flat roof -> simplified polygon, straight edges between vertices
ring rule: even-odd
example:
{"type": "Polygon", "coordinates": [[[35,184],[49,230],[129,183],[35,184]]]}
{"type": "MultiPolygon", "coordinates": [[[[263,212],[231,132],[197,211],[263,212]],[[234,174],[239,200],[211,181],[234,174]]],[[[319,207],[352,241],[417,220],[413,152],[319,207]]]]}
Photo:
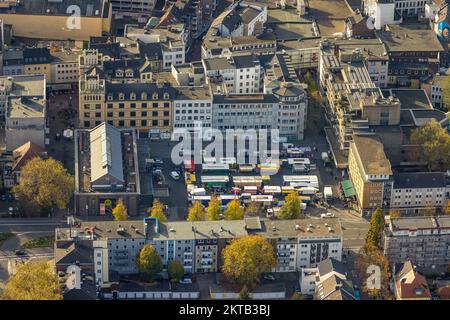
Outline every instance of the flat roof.
{"type": "Polygon", "coordinates": [[[437,224],[434,217],[402,217],[398,218],[391,219],[391,225],[393,230],[409,230],[426,229],[430,229],[437,228],[437,224]]]}
{"type": "Polygon", "coordinates": [[[360,158],[366,174],[371,175],[376,175],[381,174],[390,175],[392,174],[391,165],[385,154],[383,145],[381,139],[377,136],[362,136],[354,135],[353,140],[358,151],[359,158],[360,158]]]}
{"type": "Polygon", "coordinates": [[[386,26],[387,30],[386,31],[382,30],[378,32],[378,35],[385,44],[389,52],[402,52],[409,51],[413,52],[434,51],[442,51],[444,50],[440,42],[438,41],[435,33],[428,24],[413,23],[409,24],[403,23],[405,24],[391,24],[386,26]]]}

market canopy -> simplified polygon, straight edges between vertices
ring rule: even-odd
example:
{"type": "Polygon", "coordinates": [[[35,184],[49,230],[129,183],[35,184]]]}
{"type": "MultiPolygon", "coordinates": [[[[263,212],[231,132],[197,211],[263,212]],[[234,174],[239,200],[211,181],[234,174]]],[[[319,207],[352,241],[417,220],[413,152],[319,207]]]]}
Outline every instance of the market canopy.
{"type": "Polygon", "coordinates": [[[346,198],[353,197],[354,197],[356,193],[353,185],[351,181],[349,180],[345,180],[341,182],[342,190],[343,188],[344,195],[346,198]]]}

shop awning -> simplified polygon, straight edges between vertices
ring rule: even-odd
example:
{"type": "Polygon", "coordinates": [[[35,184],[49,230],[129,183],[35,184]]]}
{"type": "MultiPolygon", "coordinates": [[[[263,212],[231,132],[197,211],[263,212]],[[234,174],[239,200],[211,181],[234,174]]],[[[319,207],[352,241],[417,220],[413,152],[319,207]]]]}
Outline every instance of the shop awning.
{"type": "Polygon", "coordinates": [[[341,182],[341,186],[343,190],[344,194],[345,198],[354,197],[356,193],[353,185],[351,181],[349,180],[345,180],[341,182]]]}

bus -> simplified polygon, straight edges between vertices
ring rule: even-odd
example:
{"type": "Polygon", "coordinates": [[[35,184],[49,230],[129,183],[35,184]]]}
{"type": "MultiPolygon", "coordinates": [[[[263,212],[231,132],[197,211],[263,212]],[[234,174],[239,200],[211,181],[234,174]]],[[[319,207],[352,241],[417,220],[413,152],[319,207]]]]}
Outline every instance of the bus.
{"type": "Polygon", "coordinates": [[[208,163],[202,165],[202,173],[221,174],[228,174],[229,172],[229,166],[228,164],[216,163],[208,163]]]}
{"type": "Polygon", "coordinates": [[[303,187],[310,187],[319,188],[319,186],[318,177],[314,175],[285,175],[287,176],[283,176],[284,185],[286,186],[303,187]]]}
{"type": "Polygon", "coordinates": [[[234,176],[233,178],[233,182],[235,186],[243,187],[246,186],[255,186],[259,188],[261,187],[263,181],[261,176],[234,176]]]}
{"type": "Polygon", "coordinates": [[[282,186],[281,189],[282,194],[287,195],[291,193],[297,193],[297,190],[292,186],[282,186]]]}
{"type": "Polygon", "coordinates": [[[263,190],[264,194],[269,194],[274,195],[281,194],[281,187],[279,186],[264,186],[263,190]]]}
{"type": "Polygon", "coordinates": [[[288,160],[288,164],[291,165],[310,165],[311,163],[309,158],[290,158],[286,160],[288,160]]]}
{"type": "Polygon", "coordinates": [[[252,195],[251,198],[251,202],[257,202],[261,203],[265,206],[269,206],[270,205],[273,203],[273,196],[271,195],[252,195]]]}
{"type": "Polygon", "coordinates": [[[194,196],[190,197],[190,202],[192,203],[196,201],[199,201],[202,205],[207,206],[208,206],[210,201],[211,201],[211,196],[194,196]]]}
{"type": "Polygon", "coordinates": [[[230,202],[234,200],[239,200],[240,198],[240,196],[238,195],[234,195],[235,194],[231,195],[221,195],[220,194],[219,199],[222,203],[222,205],[226,205],[230,202]]]}
{"type": "Polygon", "coordinates": [[[226,185],[227,187],[229,181],[229,177],[227,176],[202,176],[201,179],[202,184],[207,187],[212,188],[226,188],[226,185]]]}
{"type": "Polygon", "coordinates": [[[243,192],[246,193],[248,193],[254,195],[258,193],[258,188],[255,186],[244,186],[243,188],[243,192]]]}

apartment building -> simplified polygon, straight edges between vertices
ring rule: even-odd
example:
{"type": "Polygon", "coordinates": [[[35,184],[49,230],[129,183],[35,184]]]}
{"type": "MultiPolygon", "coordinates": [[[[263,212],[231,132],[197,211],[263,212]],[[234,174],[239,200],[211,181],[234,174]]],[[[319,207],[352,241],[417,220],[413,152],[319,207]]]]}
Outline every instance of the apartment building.
{"type": "Polygon", "coordinates": [[[390,207],[406,213],[419,213],[425,210],[434,209],[441,210],[446,201],[446,182],[445,173],[433,172],[415,172],[413,173],[395,173],[393,176],[393,185],[391,194],[390,207]]]}
{"type": "Polygon", "coordinates": [[[449,249],[450,239],[450,217],[444,216],[437,216],[431,217],[403,217],[390,220],[384,231],[383,243],[384,253],[391,264],[400,263],[409,260],[420,269],[429,272],[438,272],[447,270],[450,259],[450,253],[449,249]]]}
{"type": "Polygon", "coordinates": [[[58,1],[36,0],[24,0],[20,1],[10,0],[5,0],[0,10],[0,18],[7,24],[12,25],[14,32],[14,36],[18,37],[53,40],[82,40],[87,41],[92,36],[100,36],[111,32],[112,11],[112,7],[109,0],[62,0],[58,1]],[[79,25],[75,24],[71,25],[68,19],[75,13],[72,6],[76,5],[80,9],[79,16],[79,25]]]}
{"type": "Polygon", "coordinates": [[[253,234],[260,235],[268,239],[273,245],[276,250],[278,266],[273,271],[280,272],[289,272],[296,271],[300,263],[297,258],[300,248],[304,249],[303,245],[307,243],[311,246],[305,250],[311,251],[309,260],[301,263],[316,266],[320,261],[330,257],[341,260],[342,230],[339,220],[330,219],[327,223],[311,219],[290,221],[276,220],[272,221],[256,218],[248,218],[244,220],[224,221],[207,221],[191,222],[185,221],[160,223],[156,218],[146,218],[142,221],[96,221],[84,222],[78,226],[70,228],[58,228],[55,232],[56,243],[62,242],[87,241],[92,243],[96,281],[99,284],[109,282],[108,276],[113,273],[124,274],[136,274],[135,257],[144,244],[150,244],[154,246],[162,260],[165,269],[172,260],[179,260],[183,265],[187,273],[201,273],[218,272],[222,264],[222,250],[234,239],[253,234]],[[340,249],[331,249],[332,244],[337,244],[340,249]]]}
{"type": "Polygon", "coordinates": [[[179,86],[201,86],[206,83],[205,74],[204,68],[202,62],[198,61],[176,66],[172,65],[172,69],[171,73],[173,77],[176,81],[179,86]]]}
{"type": "Polygon", "coordinates": [[[139,41],[146,44],[153,43],[159,43],[161,48],[163,59],[163,70],[167,71],[171,71],[172,65],[180,65],[185,63],[186,58],[185,54],[186,50],[187,35],[185,32],[184,26],[181,22],[176,24],[173,24],[167,27],[161,27],[152,29],[148,28],[141,28],[130,25],[127,25],[125,29],[125,37],[129,39],[137,42],[139,41]]]}
{"type": "Polygon", "coordinates": [[[378,136],[361,136],[355,135],[350,145],[350,149],[348,159],[348,165],[349,175],[354,187],[359,208],[362,215],[368,215],[376,209],[385,207],[387,203],[391,199],[391,195],[390,191],[392,187],[392,172],[390,163],[385,154],[383,145],[378,136]]]}
{"type": "Polygon", "coordinates": [[[188,86],[184,87],[175,87],[176,92],[173,103],[173,125],[174,129],[181,128],[185,128],[188,130],[193,130],[201,128],[212,128],[212,96],[208,86],[188,86]]]}
{"type": "Polygon", "coordinates": [[[53,59],[48,48],[25,48],[23,54],[24,60],[24,75],[36,75],[41,74],[45,75],[47,82],[50,82],[52,78],[51,63],[53,59]]]}
{"type": "Polygon", "coordinates": [[[138,18],[141,17],[150,17],[156,4],[156,0],[111,0],[112,7],[112,11],[116,14],[116,18],[124,15],[138,18]]]}
{"type": "Polygon", "coordinates": [[[219,85],[223,85],[224,93],[237,94],[248,94],[257,93],[262,91],[262,80],[263,82],[262,70],[259,59],[258,59],[252,54],[247,54],[243,55],[233,55],[230,57],[220,57],[205,59],[202,62],[204,67],[206,79],[206,83],[211,85],[214,88],[219,85]]]}
{"type": "Polygon", "coordinates": [[[173,117],[172,112],[172,105],[174,98],[174,88],[166,84],[161,85],[153,83],[129,83],[125,85],[118,83],[113,83],[104,79],[104,72],[96,67],[94,67],[81,77],[79,87],[79,112],[80,126],[83,128],[91,128],[105,121],[110,124],[118,128],[135,128],[140,132],[146,134],[151,132],[159,134],[171,132],[173,127],[172,122],[173,117]]]}
{"type": "Polygon", "coordinates": [[[421,88],[425,90],[434,108],[440,109],[444,109],[445,107],[443,103],[443,89],[446,83],[450,78],[448,75],[444,75],[436,74],[429,82],[421,84],[421,88]]]}
{"type": "Polygon", "coordinates": [[[217,93],[213,93],[213,127],[220,130],[233,129],[268,129],[280,129],[280,135],[296,139],[303,139],[303,133],[305,126],[305,122],[307,111],[307,97],[302,85],[291,83],[281,83],[270,90],[271,93],[261,94],[244,94],[226,95],[217,93]]]}
{"type": "Polygon", "coordinates": [[[0,77],[0,110],[4,112],[5,130],[6,150],[11,151],[30,141],[39,146],[45,149],[45,137],[46,123],[45,119],[46,109],[46,80],[44,75],[35,75],[31,76],[21,75],[23,76],[5,77],[0,77]]]}
{"type": "Polygon", "coordinates": [[[77,87],[79,79],[79,71],[78,58],[80,51],[63,50],[61,51],[51,53],[52,57],[52,61],[50,66],[51,70],[51,78],[47,80],[51,86],[53,90],[65,90],[75,89],[77,87]]]}
{"type": "Polygon", "coordinates": [[[385,30],[381,30],[378,35],[385,45],[389,57],[388,84],[392,86],[402,86],[415,88],[419,88],[420,81],[434,75],[439,72],[440,62],[440,57],[444,49],[429,24],[414,24],[386,25],[385,30]]]}
{"type": "Polygon", "coordinates": [[[4,76],[8,76],[23,75],[25,71],[24,72],[23,54],[23,50],[17,49],[10,49],[3,52],[3,66],[2,70],[4,76]]]}

